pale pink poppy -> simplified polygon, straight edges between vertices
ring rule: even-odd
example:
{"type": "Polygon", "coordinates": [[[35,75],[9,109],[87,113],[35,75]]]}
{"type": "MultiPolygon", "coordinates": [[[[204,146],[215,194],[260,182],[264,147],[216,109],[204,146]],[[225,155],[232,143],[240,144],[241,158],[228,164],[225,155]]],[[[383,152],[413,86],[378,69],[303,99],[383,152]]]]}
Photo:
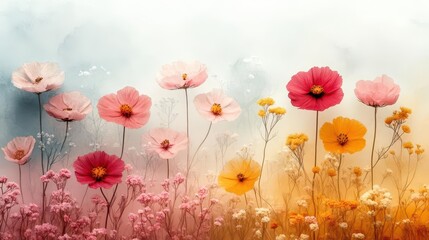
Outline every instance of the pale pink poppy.
{"type": "Polygon", "coordinates": [[[72,92],[59,94],[51,98],[44,106],[45,111],[51,116],[59,120],[66,121],[75,121],[82,120],[86,115],[92,111],[92,107],[89,98],[76,91],[72,92]]]}
{"type": "Polygon", "coordinates": [[[100,117],[109,122],[113,122],[124,126],[128,128],[140,128],[148,122],[150,116],[151,98],[145,95],[139,95],[139,92],[135,88],[131,87],[126,87],[116,92],[118,94],[109,94],[102,97],[99,101],[97,106],[100,117]]]}
{"type": "Polygon", "coordinates": [[[32,63],[27,63],[20,67],[20,68],[13,72],[12,77],[12,82],[14,86],[20,89],[24,90],[28,92],[39,93],[57,89],[63,84],[64,80],[64,73],[59,67],[56,63],[44,63],[34,62],[32,63]]]}
{"type": "Polygon", "coordinates": [[[175,157],[179,151],[186,149],[188,142],[188,140],[185,133],[181,133],[167,128],[156,128],[151,130],[142,136],[142,141],[143,145],[147,150],[152,151],[158,153],[159,157],[163,159],[170,159],[175,157]]]}
{"type": "Polygon", "coordinates": [[[172,90],[176,89],[189,88],[193,88],[198,86],[205,82],[208,76],[206,66],[198,62],[187,63],[182,61],[177,61],[170,64],[163,66],[157,80],[159,84],[162,88],[172,90]]]}
{"type": "Polygon", "coordinates": [[[125,168],[125,164],[123,160],[119,158],[115,155],[110,155],[102,151],[97,151],[81,156],[79,156],[73,164],[77,181],[83,184],[88,184],[89,187],[94,188],[109,188],[114,185],[121,182],[123,172],[125,168]]]}
{"type": "Polygon", "coordinates": [[[376,107],[381,107],[395,104],[399,96],[400,91],[400,87],[394,83],[393,79],[392,79],[386,75],[381,76],[376,78],[373,81],[369,80],[361,80],[356,83],[356,87],[354,91],[357,98],[363,103],[369,106],[376,107]]]}
{"type": "Polygon", "coordinates": [[[29,159],[33,151],[36,140],[32,136],[29,136],[25,137],[17,137],[10,141],[6,146],[2,148],[2,150],[5,155],[5,159],[9,161],[14,162],[21,165],[26,164],[29,159]]]}
{"type": "Polygon", "coordinates": [[[204,117],[210,121],[214,123],[218,122],[223,120],[232,121],[238,118],[241,112],[241,109],[238,103],[234,99],[229,97],[224,94],[222,90],[218,89],[215,89],[210,92],[204,94],[200,94],[195,97],[194,103],[198,112],[204,117]]]}

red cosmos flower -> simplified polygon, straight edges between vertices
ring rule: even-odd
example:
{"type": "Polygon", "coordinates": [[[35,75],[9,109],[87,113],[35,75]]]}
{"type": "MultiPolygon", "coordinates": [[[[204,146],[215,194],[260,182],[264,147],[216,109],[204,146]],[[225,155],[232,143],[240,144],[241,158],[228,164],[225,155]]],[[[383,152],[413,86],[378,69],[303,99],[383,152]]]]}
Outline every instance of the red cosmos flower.
{"type": "Polygon", "coordinates": [[[115,155],[109,155],[103,151],[97,151],[81,156],[79,156],[74,163],[73,166],[75,169],[75,174],[78,182],[85,184],[92,188],[109,188],[116,184],[121,182],[122,174],[125,168],[125,165],[123,161],[115,155]]]}
{"type": "Polygon", "coordinates": [[[291,100],[292,105],[302,109],[320,111],[322,111],[341,102],[343,98],[344,94],[341,88],[342,82],[342,78],[336,71],[332,71],[329,67],[313,67],[307,72],[299,72],[293,76],[286,87],[289,92],[288,96],[291,100]]]}
{"type": "Polygon", "coordinates": [[[102,97],[99,101],[97,106],[99,113],[100,117],[109,122],[113,122],[124,126],[128,128],[140,128],[148,122],[150,115],[151,100],[148,96],[144,95],[139,95],[139,92],[135,88],[131,87],[126,87],[116,92],[118,94],[109,94],[102,97]]]}

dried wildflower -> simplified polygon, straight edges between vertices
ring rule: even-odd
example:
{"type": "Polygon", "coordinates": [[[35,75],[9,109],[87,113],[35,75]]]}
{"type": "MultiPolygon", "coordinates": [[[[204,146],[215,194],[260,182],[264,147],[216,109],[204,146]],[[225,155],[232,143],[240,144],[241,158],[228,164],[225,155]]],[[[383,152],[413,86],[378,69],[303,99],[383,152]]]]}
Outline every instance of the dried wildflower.
{"type": "Polygon", "coordinates": [[[320,167],[319,166],[315,166],[312,168],[312,172],[315,174],[319,173],[320,171],[320,167]]]}
{"type": "Polygon", "coordinates": [[[406,133],[410,133],[411,132],[411,128],[407,125],[402,125],[401,127],[403,132],[406,133]]]}
{"type": "Polygon", "coordinates": [[[327,171],[328,176],[333,177],[335,177],[337,174],[336,170],[333,168],[329,168],[327,171]]]}
{"type": "Polygon", "coordinates": [[[362,169],[359,167],[354,167],[353,169],[353,173],[357,176],[355,177],[360,177],[362,174],[362,169]]]}
{"type": "Polygon", "coordinates": [[[266,98],[262,98],[257,101],[257,104],[263,107],[266,106],[270,106],[274,104],[275,102],[272,98],[268,97],[266,98]]]}

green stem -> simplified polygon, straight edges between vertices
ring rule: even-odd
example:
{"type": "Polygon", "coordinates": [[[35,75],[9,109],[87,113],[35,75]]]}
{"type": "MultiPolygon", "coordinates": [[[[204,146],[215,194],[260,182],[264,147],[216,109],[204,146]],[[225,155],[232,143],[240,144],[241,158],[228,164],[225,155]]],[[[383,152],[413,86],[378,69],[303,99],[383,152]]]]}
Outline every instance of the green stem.
{"type": "Polygon", "coordinates": [[[68,134],[69,121],[66,121],[66,127],[64,139],[60,148],[60,151],[59,151],[61,155],[61,151],[62,151],[66,141],[68,134]]]}
{"type": "Polygon", "coordinates": [[[19,182],[21,194],[22,204],[24,204],[24,198],[22,186],[22,181],[21,174],[22,176],[21,171],[21,164],[18,164],[19,168],[19,182]]]}
{"type": "Polygon", "coordinates": [[[373,140],[371,154],[371,187],[373,190],[374,184],[374,167],[375,167],[374,163],[374,159],[375,143],[376,139],[377,123],[377,107],[374,107],[374,127],[373,140]]]}
{"type": "Polygon", "coordinates": [[[125,131],[126,129],[124,125],[123,129],[122,140],[121,153],[119,158],[120,158],[122,159],[124,151],[125,139],[125,131]]]}
{"type": "Polygon", "coordinates": [[[41,147],[41,161],[42,171],[42,175],[46,174],[45,173],[43,162],[44,162],[43,144],[43,136],[42,131],[43,133],[42,118],[42,110],[41,97],[41,93],[37,93],[38,98],[39,114],[39,126],[40,140],[42,144],[41,147]]]}
{"type": "MultiPolygon", "coordinates": [[[[46,174],[45,173],[44,162],[44,147],[43,134],[42,115],[42,114],[41,93],[37,93],[38,98],[39,116],[39,128],[41,147],[40,151],[41,153],[41,159],[42,175],[46,174]]],[[[42,183],[42,214],[41,221],[43,224],[45,215],[46,193],[47,183],[42,183]]]]}

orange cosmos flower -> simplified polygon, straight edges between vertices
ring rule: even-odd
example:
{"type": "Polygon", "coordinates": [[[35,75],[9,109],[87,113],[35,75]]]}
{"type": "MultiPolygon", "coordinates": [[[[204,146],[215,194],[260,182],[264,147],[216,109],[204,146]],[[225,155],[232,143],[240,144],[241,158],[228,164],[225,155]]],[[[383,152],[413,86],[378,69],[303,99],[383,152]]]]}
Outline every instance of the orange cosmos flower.
{"type": "Polygon", "coordinates": [[[241,195],[254,188],[254,184],[259,177],[261,169],[260,164],[253,160],[249,159],[236,158],[226,163],[223,169],[218,178],[218,182],[221,187],[225,188],[226,191],[241,195]]]}
{"type": "Polygon", "coordinates": [[[365,146],[366,140],[365,142],[364,136],[366,132],[366,128],[363,124],[356,120],[342,117],[336,117],[332,123],[326,123],[321,127],[320,132],[320,137],[323,141],[325,150],[329,152],[342,154],[343,153],[353,153],[362,150],[365,146]]]}

